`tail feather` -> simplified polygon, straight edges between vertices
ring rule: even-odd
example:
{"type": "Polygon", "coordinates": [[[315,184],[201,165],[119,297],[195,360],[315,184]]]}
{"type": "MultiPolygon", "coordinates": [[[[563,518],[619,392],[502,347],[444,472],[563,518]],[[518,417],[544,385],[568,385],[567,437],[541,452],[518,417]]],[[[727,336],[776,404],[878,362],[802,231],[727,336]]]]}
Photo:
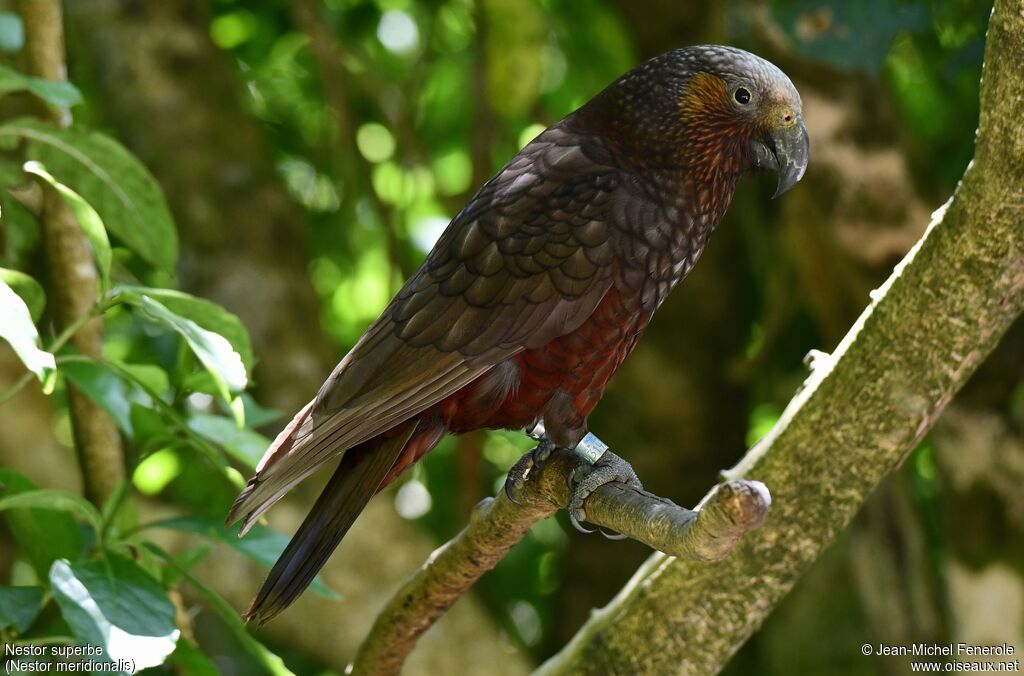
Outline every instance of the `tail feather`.
{"type": "Polygon", "coordinates": [[[378,488],[417,427],[414,422],[400,434],[384,440],[373,448],[353,448],[346,452],[337,469],[310,512],[270,572],[244,615],[246,622],[263,625],[292,603],[313,580],[378,488]]]}
{"type": "Polygon", "coordinates": [[[244,535],[264,512],[272,506],[295,483],[303,477],[299,477],[282,487],[273,495],[260,498],[255,494],[257,489],[263,482],[267,470],[295,449],[302,440],[297,437],[302,426],[308,422],[315,400],[304,406],[282,430],[274,440],[256,468],[256,472],[244,489],[235,500],[228,513],[226,521],[227,526],[244,517],[240,535],[244,535]]]}

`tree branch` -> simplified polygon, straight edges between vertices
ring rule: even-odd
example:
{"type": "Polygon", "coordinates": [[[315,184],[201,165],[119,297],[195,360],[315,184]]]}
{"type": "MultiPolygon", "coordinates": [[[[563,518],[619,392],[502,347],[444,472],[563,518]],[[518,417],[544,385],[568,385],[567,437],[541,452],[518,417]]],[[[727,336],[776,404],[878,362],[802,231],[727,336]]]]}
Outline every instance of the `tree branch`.
{"type": "MultiPolygon", "coordinates": [[[[43,187],[40,217],[45,243],[45,251],[52,279],[58,328],[64,329],[89,312],[94,305],[98,294],[97,276],[88,242],[66,203],[49,185],[43,187]]],[[[120,435],[112,419],[79,389],[67,383],[69,406],[75,442],[84,481],[86,498],[101,505],[125,476],[120,435]]],[[[33,76],[53,80],[65,80],[64,48],[61,4],[59,0],[19,0],[18,7],[25,26],[27,71],[33,76]]],[[[103,341],[101,320],[97,318],[85,323],[71,338],[71,344],[81,353],[94,358],[102,357],[103,341]]],[[[40,115],[63,127],[71,124],[68,110],[54,109],[39,101],[40,115]]]]}
{"type": "MultiPolygon", "coordinates": [[[[502,492],[478,503],[465,530],[433,553],[426,563],[399,589],[379,615],[353,661],[353,674],[374,675],[397,674],[418,638],[484,573],[494,567],[537,521],[551,516],[559,509],[567,507],[569,500],[568,477],[580,461],[572,452],[557,450],[541,470],[532,470],[517,506],[502,492]]],[[[717,561],[724,558],[745,533],[761,524],[771,503],[768,491],[761,482],[731,481],[713,489],[697,512],[680,507],[668,500],[621,483],[605,484],[592,493],[584,503],[589,522],[634,538],[670,555],[702,561],[717,561]]]]}
{"type": "Polygon", "coordinates": [[[539,674],[716,674],[762,622],[810,565],[850,521],[878,483],[916,447],[943,410],[1024,309],[1024,128],[1019,121],[1019,92],[1024,85],[1024,2],[998,0],[989,26],[975,157],[948,206],[937,211],[924,237],[901,262],[833,353],[815,360],[812,374],[775,427],[728,476],[760,479],[773,487],[775,506],[763,527],[722,564],[713,568],[655,554],[606,608],[595,613],[568,645],[539,669],[539,674]]]}

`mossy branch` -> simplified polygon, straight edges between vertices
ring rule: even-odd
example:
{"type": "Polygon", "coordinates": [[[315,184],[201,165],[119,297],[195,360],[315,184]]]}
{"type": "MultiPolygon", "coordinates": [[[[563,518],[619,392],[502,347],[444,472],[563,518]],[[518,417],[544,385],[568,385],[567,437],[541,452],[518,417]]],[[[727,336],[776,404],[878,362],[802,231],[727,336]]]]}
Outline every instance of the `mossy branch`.
{"type": "MultiPolygon", "coordinates": [[[[570,452],[559,449],[541,469],[533,469],[520,497],[521,505],[514,504],[502,490],[497,497],[482,500],[474,510],[467,528],[433,553],[426,563],[405,582],[378,616],[354,660],[352,674],[379,676],[398,673],[416,641],[482,574],[494,567],[536,522],[567,506],[570,495],[567,479],[580,460],[570,452]]],[[[584,504],[589,523],[626,535],[673,556],[708,562],[724,559],[744,534],[761,524],[772,500],[761,482],[729,481],[710,491],[698,512],[682,508],[666,499],[622,483],[604,484],[588,497],[584,504]]]]}

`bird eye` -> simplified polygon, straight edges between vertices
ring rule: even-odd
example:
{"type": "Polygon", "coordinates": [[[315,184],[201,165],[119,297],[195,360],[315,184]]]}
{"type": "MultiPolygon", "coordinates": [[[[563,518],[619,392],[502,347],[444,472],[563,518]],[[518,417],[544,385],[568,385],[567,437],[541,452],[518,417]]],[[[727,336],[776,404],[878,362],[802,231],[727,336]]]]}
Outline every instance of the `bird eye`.
{"type": "Polygon", "coordinates": [[[740,87],[735,90],[734,95],[735,100],[742,105],[745,105],[749,103],[751,99],[751,93],[746,87],[740,87]]]}

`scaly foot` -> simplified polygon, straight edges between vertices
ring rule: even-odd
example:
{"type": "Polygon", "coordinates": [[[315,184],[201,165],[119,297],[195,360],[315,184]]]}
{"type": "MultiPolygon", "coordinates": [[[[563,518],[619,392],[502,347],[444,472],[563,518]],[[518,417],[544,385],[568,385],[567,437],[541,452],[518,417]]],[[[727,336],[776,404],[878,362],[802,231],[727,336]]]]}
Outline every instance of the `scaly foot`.
{"type": "MultiPolygon", "coordinates": [[[[568,511],[571,523],[580,532],[589,533],[594,532],[583,527],[580,522],[586,521],[587,517],[583,506],[584,502],[594,490],[605,484],[618,481],[642,489],[642,484],[632,467],[624,460],[610,451],[605,451],[599,460],[595,464],[582,463],[575,468],[568,478],[571,493],[568,511]]],[[[621,539],[626,536],[613,536],[604,534],[611,539],[621,539]]]]}
{"type": "Polygon", "coordinates": [[[520,497],[527,481],[531,470],[535,468],[540,469],[547,462],[555,448],[554,444],[545,434],[538,439],[538,446],[527,453],[510,469],[504,485],[505,492],[509,499],[517,505],[521,504],[520,497]]]}

